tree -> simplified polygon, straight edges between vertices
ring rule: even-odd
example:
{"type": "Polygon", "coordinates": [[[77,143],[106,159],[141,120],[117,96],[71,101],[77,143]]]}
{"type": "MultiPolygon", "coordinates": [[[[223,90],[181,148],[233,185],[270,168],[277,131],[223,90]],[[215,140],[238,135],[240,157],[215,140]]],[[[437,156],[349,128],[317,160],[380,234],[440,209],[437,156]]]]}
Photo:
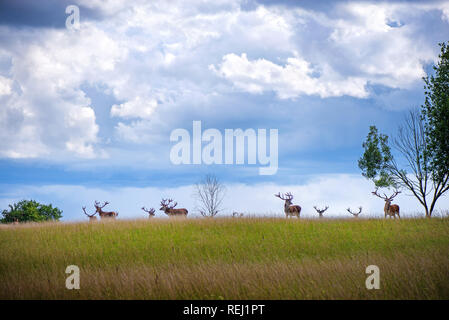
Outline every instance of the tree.
{"type": "Polygon", "coordinates": [[[437,65],[433,67],[435,74],[424,78],[425,84],[425,104],[421,106],[422,112],[422,116],[425,126],[430,162],[434,175],[433,179],[439,183],[439,187],[434,196],[440,195],[449,189],[449,185],[448,181],[449,177],[449,41],[448,44],[440,43],[441,51],[437,65]]]}
{"type": "Polygon", "coordinates": [[[215,175],[207,174],[203,180],[195,185],[195,195],[199,203],[197,206],[197,208],[201,215],[208,217],[213,217],[218,214],[221,210],[221,206],[225,195],[225,187],[218,179],[215,175]]]}
{"type": "Polygon", "coordinates": [[[370,130],[366,140],[361,146],[366,150],[360,159],[359,158],[358,165],[362,171],[362,175],[368,179],[372,179],[376,187],[387,187],[394,186],[394,182],[391,178],[388,169],[388,163],[393,159],[388,142],[388,136],[378,133],[376,126],[370,126],[370,130]]]}
{"type": "Polygon", "coordinates": [[[363,176],[374,181],[376,187],[402,187],[408,189],[418,200],[425,209],[426,217],[430,218],[434,210],[437,201],[449,188],[449,46],[442,42],[441,49],[440,60],[434,68],[436,75],[424,78],[425,86],[425,103],[421,108],[421,113],[417,110],[411,111],[406,118],[404,124],[400,126],[398,135],[394,142],[394,147],[400,154],[405,165],[401,166],[392,155],[387,136],[379,133],[375,126],[371,126],[366,140],[363,144],[364,152],[358,163],[363,176]],[[409,173],[405,168],[411,169],[409,173]]]}
{"type": "Polygon", "coordinates": [[[33,200],[23,200],[19,202],[9,206],[9,210],[3,210],[2,214],[3,218],[1,220],[2,223],[23,222],[33,221],[38,222],[52,220],[59,220],[62,216],[62,211],[57,208],[53,208],[51,204],[47,205],[41,204],[33,200]]]}

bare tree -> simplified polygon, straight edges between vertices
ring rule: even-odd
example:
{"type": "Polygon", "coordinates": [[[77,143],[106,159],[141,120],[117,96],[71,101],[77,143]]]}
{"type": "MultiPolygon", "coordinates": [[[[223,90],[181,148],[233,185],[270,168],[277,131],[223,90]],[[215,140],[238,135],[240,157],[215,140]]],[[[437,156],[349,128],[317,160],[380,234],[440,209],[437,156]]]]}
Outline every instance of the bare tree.
{"type": "Polygon", "coordinates": [[[226,192],[225,186],[221,183],[215,175],[211,174],[207,174],[204,179],[195,185],[195,195],[198,201],[197,209],[202,216],[209,217],[213,217],[218,214],[221,210],[222,203],[226,192]]]}
{"type": "Polygon", "coordinates": [[[407,166],[410,170],[410,175],[405,169],[400,169],[398,164],[393,158],[388,165],[392,176],[397,185],[409,190],[418,200],[424,208],[426,217],[431,217],[437,201],[445,192],[449,190],[449,175],[441,177],[438,176],[431,164],[431,158],[428,149],[428,144],[423,121],[418,112],[414,110],[410,112],[405,121],[404,126],[400,127],[398,138],[394,140],[394,146],[406,160],[407,166]]]}

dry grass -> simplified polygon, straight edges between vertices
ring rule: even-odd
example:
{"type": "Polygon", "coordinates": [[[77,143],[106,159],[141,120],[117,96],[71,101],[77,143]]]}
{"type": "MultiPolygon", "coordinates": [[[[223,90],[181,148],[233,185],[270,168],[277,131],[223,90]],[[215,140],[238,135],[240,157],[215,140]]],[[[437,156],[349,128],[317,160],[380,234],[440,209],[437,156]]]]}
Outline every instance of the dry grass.
{"type": "Polygon", "coordinates": [[[0,298],[5,299],[311,299],[449,299],[449,219],[406,219],[396,221],[353,219],[349,220],[291,220],[271,218],[251,218],[247,219],[200,219],[174,220],[162,219],[71,224],[53,223],[0,227],[0,298]],[[81,290],[67,290],[65,286],[65,268],[73,263],[81,268],[81,290]],[[381,274],[381,290],[367,290],[365,286],[365,268],[372,264],[379,266],[381,274]]]}

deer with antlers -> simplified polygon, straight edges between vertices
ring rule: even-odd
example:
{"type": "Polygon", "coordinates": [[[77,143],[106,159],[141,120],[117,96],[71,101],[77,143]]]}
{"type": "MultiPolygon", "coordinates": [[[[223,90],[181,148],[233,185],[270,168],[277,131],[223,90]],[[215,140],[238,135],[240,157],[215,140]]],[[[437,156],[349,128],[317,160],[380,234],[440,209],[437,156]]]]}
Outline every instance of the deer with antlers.
{"type": "Polygon", "coordinates": [[[287,219],[289,217],[297,216],[295,217],[300,218],[301,207],[298,205],[292,205],[292,203],[293,195],[289,192],[285,194],[285,196],[280,194],[280,191],[279,193],[274,195],[284,201],[285,201],[284,206],[284,211],[286,215],[287,219]]]}
{"type": "Polygon", "coordinates": [[[161,208],[159,209],[169,216],[184,216],[186,217],[188,213],[188,210],[184,208],[175,209],[177,202],[173,202],[173,200],[171,199],[162,199],[161,204],[161,208]]]}
{"type": "Polygon", "coordinates": [[[155,216],[155,210],[154,208],[150,208],[149,210],[144,207],[140,208],[147,213],[148,213],[150,219],[151,218],[154,216],[155,216]]]}
{"type": "Polygon", "coordinates": [[[377,196],[385,201],[384,211],[386,219],[387,215],[396,219],[396,213],[399,219],[400,217],[399,210],[399,206],[395,204],[391,204],[392,200],[401,192],[396,190],[395,191],[389,198],[384,192],[384,196],[379,195],[377,191],[378,191],[377,187],[376,189],[372,194],[377,196]]]}
{"type": "Polygon", "coordinates": [[[347,211],[351,214],[356,218],[358,218],[359,215],[362,211],[362,207],[359,207],[359,212],[352,212],[350,208],[347,208],[347,211]]]}
{"type": "Polygon", "coordinates": [[[86,207],[82,207],[83,210],[85,215],[89,217],[89,222],[92,222],[97,221],[97,217],[95,216],[97,212],[96,210],[92,215],[91,213],[91,215],[86,212],[86,207]]]}
{"type": "Polygon", "coordinates": [[[96,213],[98,213],[101,219],[106,218],[111,218],[115,219],[118,215],[118,212],[110,211],[112,212],[107,212],[102,210],[105,206],[109,204],[110,203],[106,201],[101,207],[99,201],[95,201],[94,207],[96,208],[96,213]]]}
{"type": "Polygon", "coordinates": [[[317,212],[319,214],[319,218],[322,218],[323,217],[323,213],[330,207],[328,206],[327,206],[323,209],[318,209],[315,205],[314,208],[317,212]]]}

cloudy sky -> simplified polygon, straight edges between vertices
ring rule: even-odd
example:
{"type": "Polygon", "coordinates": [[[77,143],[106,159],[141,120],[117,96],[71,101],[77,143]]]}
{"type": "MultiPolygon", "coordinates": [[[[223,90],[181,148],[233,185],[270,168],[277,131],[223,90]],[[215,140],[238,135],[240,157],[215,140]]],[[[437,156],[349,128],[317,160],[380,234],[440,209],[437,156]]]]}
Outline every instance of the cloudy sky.
{"type": "MultiPolygon", "coordinates": [[[[362,206],[373,215],[383,211],[383,202],[370,194],[374,186],[361,176],[357,163],[370,125],[375,125],[383,132],[393,136],[397,131],[397,124],[409,110],[421,105],[424,101],[422,77],[429,73],[438,56],[438,43],[449,40],[449,1],[398,2],[262,1],[251,0],[233,1],[149,1],[99,0],[42,1],[2,0],[0,6],[0,209],[22,198],[54,203],[63,210],[65,220],[83,219],[80,206],[90,206],[95,199],[110,202],[110,209],[118,209],[122,218],[143,217],[140,206],[157,207],[161,197],[172,197],[193,212],[192,185],[208,173],[215,173],[227,186],[226,213],[236,210],[249,213],[282,214],[282,203],[272,193],[292,191],[306,216],[314,216],[313,206],[330,205],[329,214],[342,214],[345,208],[362,206]],[[257,165],[174,165],[170,160],[170,132],[182,127],[191,133],[193,120],[200,120],[204,129],[278,129],[279,169],[275,175],[261,176],[257,165]],[[77,5],[80,15],[80,28],[76,30],[66,28],[67,5],[77,5]]],[[[397,199],[404,213],[413,214],[421,210],[417,202],[404,191],[397,199]]],[[[449,196],[440,201],[440,208],[449,208],[449,196]]]]}

